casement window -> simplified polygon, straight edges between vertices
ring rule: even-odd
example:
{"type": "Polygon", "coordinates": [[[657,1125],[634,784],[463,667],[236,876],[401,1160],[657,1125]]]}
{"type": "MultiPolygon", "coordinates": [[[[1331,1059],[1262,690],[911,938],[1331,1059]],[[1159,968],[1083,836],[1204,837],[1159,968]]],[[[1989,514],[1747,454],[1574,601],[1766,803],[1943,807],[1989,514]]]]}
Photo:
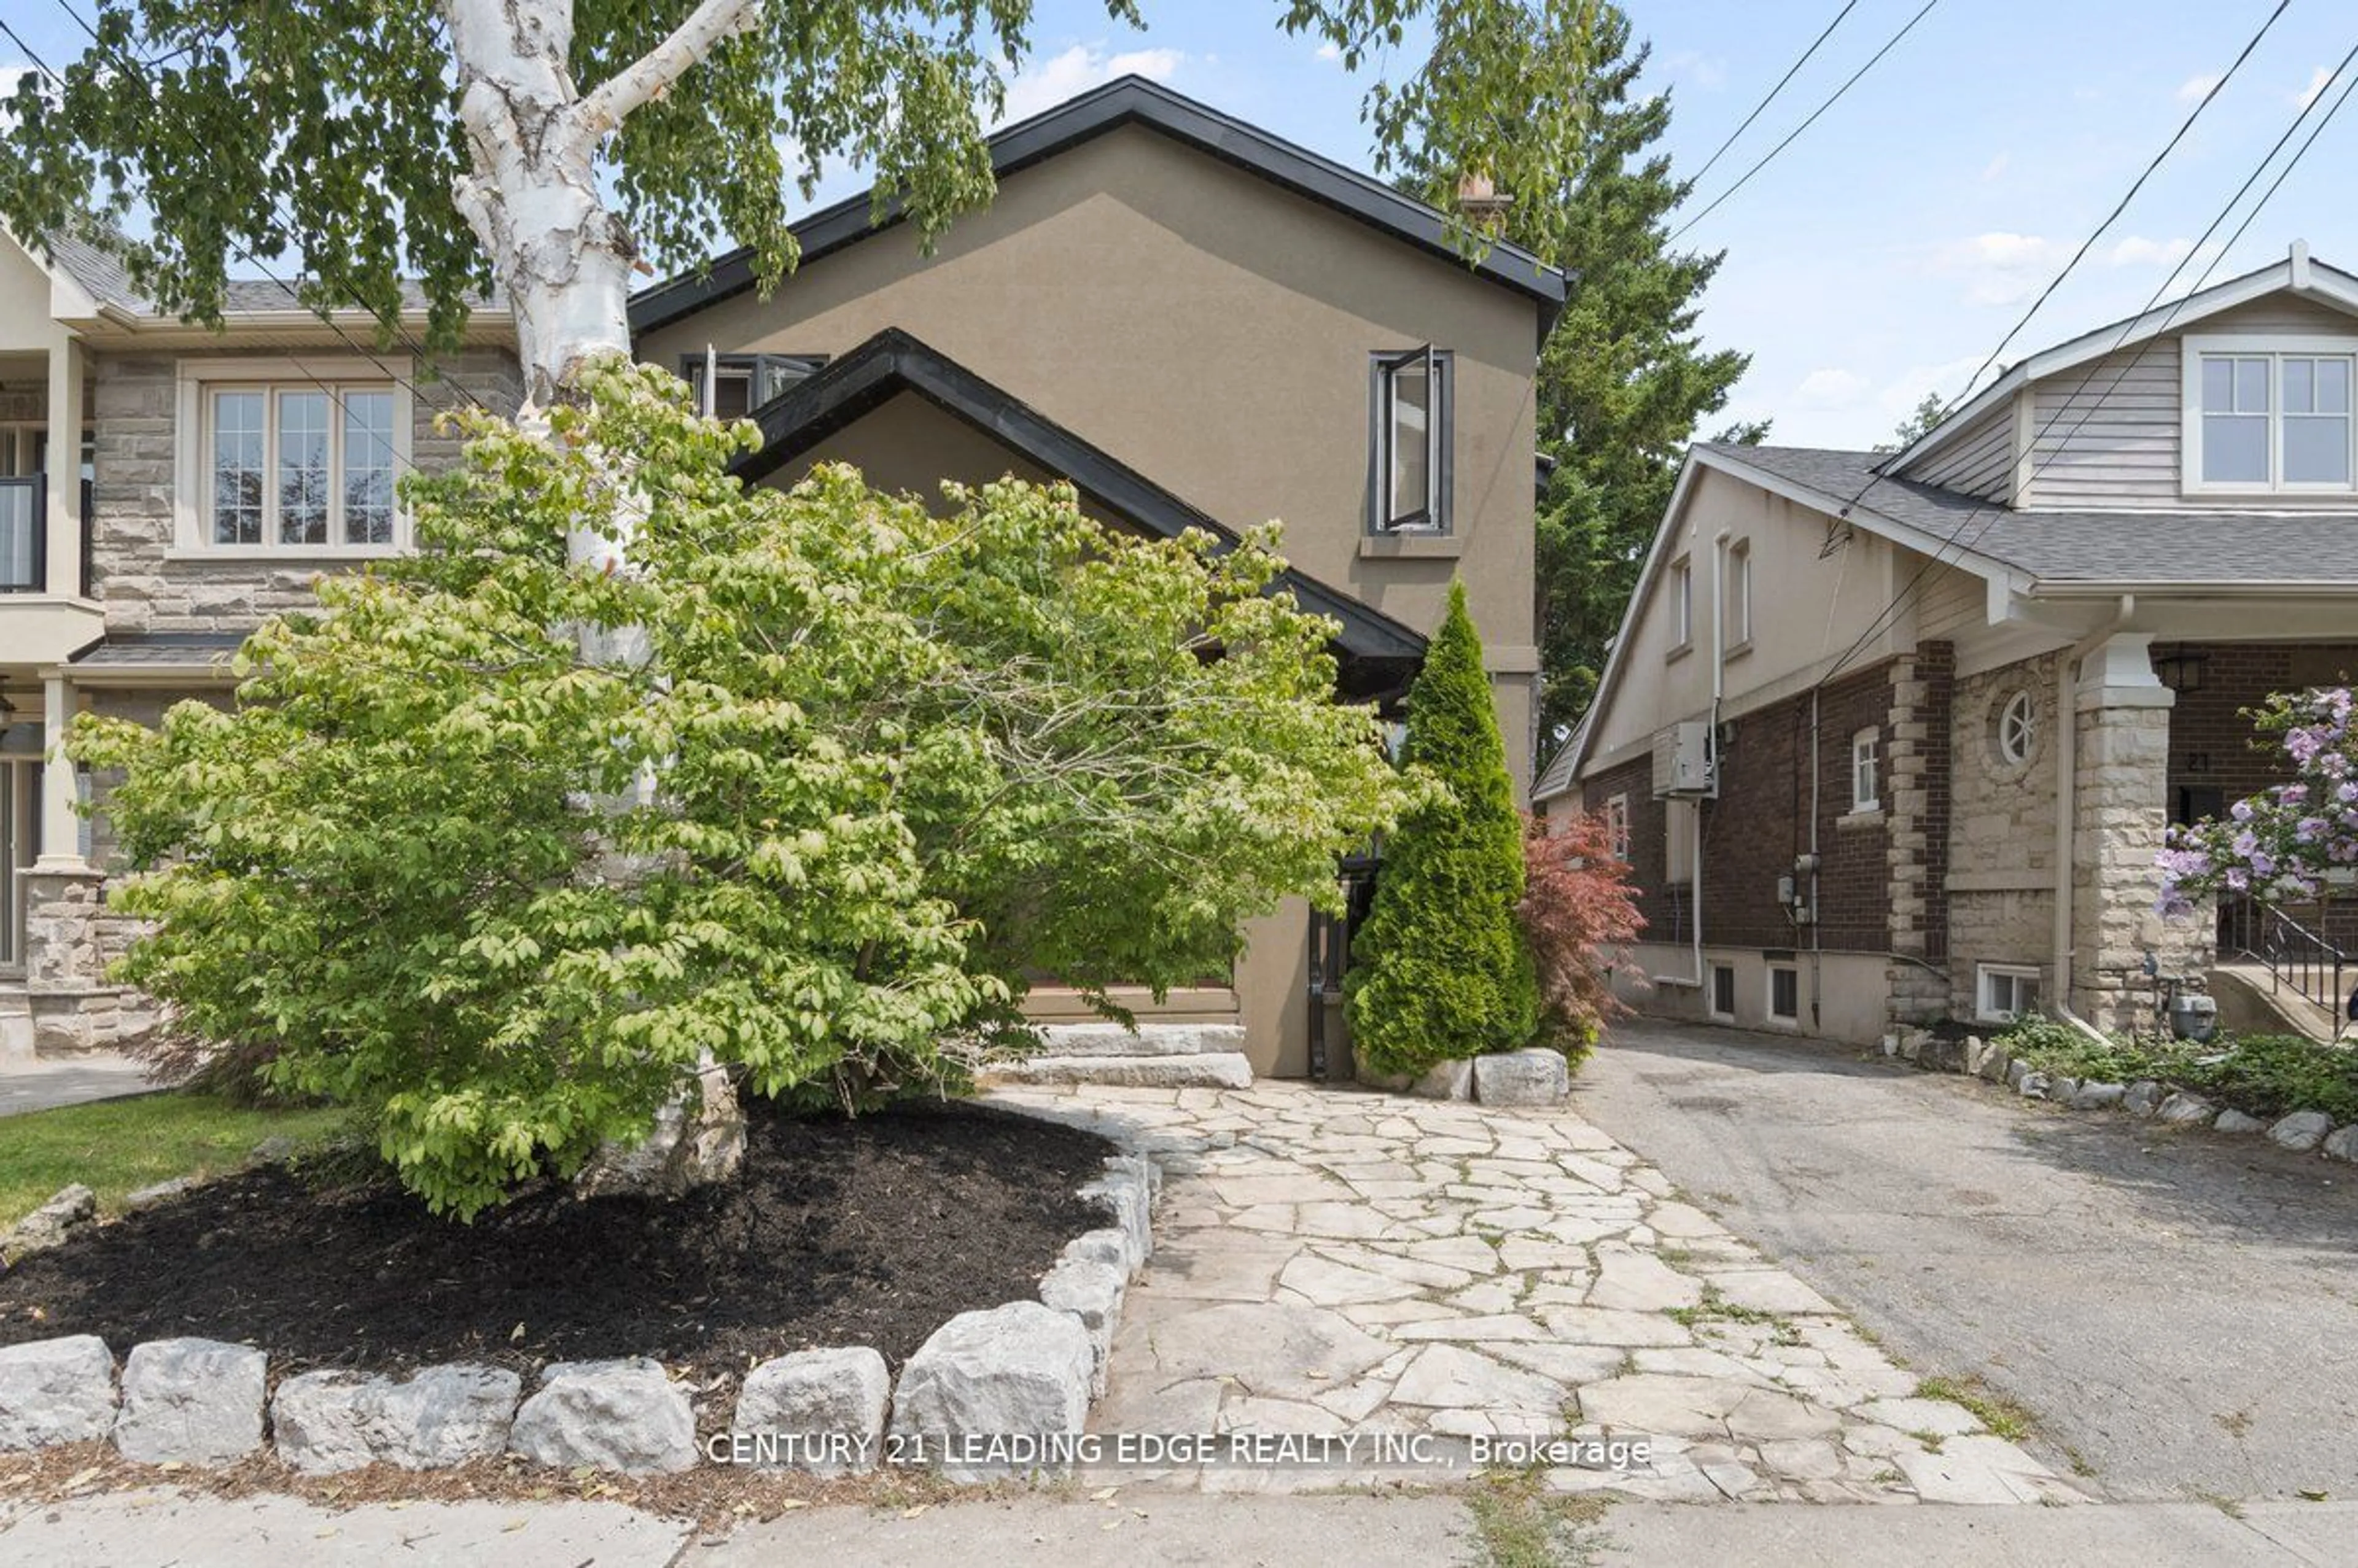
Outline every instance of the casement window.
{"type": "Polygon", "coordinates": [[[2190,492],[2349,493],[2358,470],[2358,426],[2353,415],[2353,377],[2358,377],[2358,346],[2346,340],[2289,337],[2237,339],[2190,337],[2183,341],[2183,429],[2185,489],[2190,492]]]}
{"type": "MultiPolygon", "coordinates": [[[[712,355],[712,416],[723,419],[742,418],[825,366],[827,356],[749,353],[730,353],[712,355]]],[[[681,355],[680,373],[689,385],[697,410],[705,409],[708,357],[700,352],[681,355]]]]}
{"type": "Polygon", "coordinates": [[[1877,759],[1878,733],[1873,727],[1855,731],[1851,741],[1851,808],[1854,813],[1870,813],[1880,809],[1877,759]]]}
{"type": "Polygon", "coordinates": [[[1767,968],[1767,1017],[1772,1023],[1797,1024],[1800,1021],[1798,968],[1792,965],[1772,964],[1767,968]]]}
{"type": "Polygon", "coordinates": [[[1682,557],[1672,563],[1668,588],[1671,638],[1671,654],[1674,655],[1687,651],[1692,646],[1693,598],[1692,564],[1689,558],[1682,557]]]}
{"type": "Polygon", "coordinates": [[[191,551],[271,554],[382,553],[406,545],[406,523],[396,507],[396,480],[410,466],[411,396],[398,366],[365,361],[186,360],[179,365],[178,458],[175,500],[177,544],[191,551]]]}
{"type": "Polygon", "coordinates": [[[1606,800],[1604,812],[1608,849],[1615,859],[1627,863],[1630,857],[1630,829],[1629,797],[1625,794],[1616,794],[1606,800]]]}
{"type": "Polygon", "coordinates": [[[1723,656],[1732,656],[1748,650],[1752,638],[1752,558],[1748,539],[1737,541],[1729,546],[1726,561],[1724,615],[1723,656]]]}
{"type": "Polygon", "coordinates": [[[1736,1017],[1736,978],[1734,965],[1715,963],[1710,967],[1708,1010],[1710,1018],[1722,1022],[1734,1022],[1736,1017]]]}
{"type": "Polygon", "coordinates": [[[2036,968],[1993,965],[1977,966],[1976,1013],[1985,1022],[2012,1022],[2038,1011],[2040,1004],[2039,972],[2036,968]]]}
{"type": "Polygon", "coordinates": [[[1426,344],[1411,351],[1378,353],[1372,358],[1370,436],[1372,490],[1370,528],[1376,533],[1448,532],[1451,519],[1454,355],[1426,344]]]}

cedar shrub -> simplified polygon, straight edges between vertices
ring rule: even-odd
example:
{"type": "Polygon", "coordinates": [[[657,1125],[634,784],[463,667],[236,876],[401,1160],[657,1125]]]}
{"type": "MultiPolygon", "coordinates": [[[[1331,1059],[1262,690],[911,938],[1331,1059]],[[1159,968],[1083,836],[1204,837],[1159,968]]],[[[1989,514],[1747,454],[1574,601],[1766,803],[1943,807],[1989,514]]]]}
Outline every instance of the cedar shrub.
{"type": "Polygon", "coordinates": [[[1408,697],[1406,767],[1425,773],[1447,791],[1406,816],[1386,843],[1372,909],[1355,943],[1354,966],[1346,979],[1347,1014],[1357,1060],[1381,1074],[1416,1074],[1437,1063],[1522,1047],[1531,1041],[1538,1015],[1534,974],[1516,914],[1526,884],[1521,829],[1477,634],[1459,580],[1408,697]]]}

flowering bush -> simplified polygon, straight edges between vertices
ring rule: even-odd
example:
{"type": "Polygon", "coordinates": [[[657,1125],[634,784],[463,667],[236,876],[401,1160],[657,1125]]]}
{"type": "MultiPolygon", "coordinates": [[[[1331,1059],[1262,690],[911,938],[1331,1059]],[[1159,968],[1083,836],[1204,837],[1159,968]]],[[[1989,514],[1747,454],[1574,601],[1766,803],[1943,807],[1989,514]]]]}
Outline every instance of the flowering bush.
{"type": "Polygon", "coordinates": [[[2317,897],[2328,881],[2344,881],[2358,860],[2358,736],[2352,730],[2353,694],[2346,687],[2274,695],[2255,717],[2260,733],[2280,735],[2279,745],[2294,769],[2293,780],[2234,804],[2225,817],[2172,828],[2158,861],[2165,875],[2160,908],[2164,914],[2190,914],[2194,896],[2220,892],[2259,892],[2278,897],[2317,897]]]}
{"type": "Polygon", "coordinates": [[[1631,960],[1627,946],[1645,929],[1627,863],[1612,852],[1612,830],[1601,812],[1577,816],[1563,830],[1551,834],[1544,820],[1531,819],[1525,838],[1526,882],[1518,911],[1539,983],[1542,1040],[1577,1061],[1594,1042],[1605,1023],[1626,1010],[1610,987],[1610,967],[1631,960]]]}

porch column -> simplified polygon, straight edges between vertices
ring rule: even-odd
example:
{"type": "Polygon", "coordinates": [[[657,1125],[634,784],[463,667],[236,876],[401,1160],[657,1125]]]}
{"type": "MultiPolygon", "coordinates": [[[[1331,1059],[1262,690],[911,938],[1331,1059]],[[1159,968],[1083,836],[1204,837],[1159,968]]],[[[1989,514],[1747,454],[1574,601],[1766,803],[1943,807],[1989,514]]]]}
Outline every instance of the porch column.
{"type": "Polygon", "coordinates": [[[68,337],[52,346],[48,357],[46,495],[47,524],[46,587],[49,593],[69,597],[81,596],[83,568],[80,483],[85,381],[83,357],[78,343],[68,337]]]}
{"type": "Polygon", "coordinates": [[[2143,967],[2150,952],[2165,973],[2180,973],[2205,960],[2199,929],[2165,923],[2155,910],[2161,884],[2156,860],[2165,839],[2172,691],[2159,683],[2151,665],[2149,633],[2120,633],[2083,655],[2074,696],[2077,738],[2073,784],[2072,1005],[2092,1025],[2111,1031],[2150,1022],[2154,988],[2143,967]]]}
{"type": "Polygon", "coordinates": [[[74,873],[91,871],[81,851],[80,817],[75,809],[79,795],[75,767],[63,752],[63,739],[73,712],[73,689],[70,680],[54,676],[45,682],[44,762],[41,793],[40,838],[36,870],[44,872],[74,873]]]}

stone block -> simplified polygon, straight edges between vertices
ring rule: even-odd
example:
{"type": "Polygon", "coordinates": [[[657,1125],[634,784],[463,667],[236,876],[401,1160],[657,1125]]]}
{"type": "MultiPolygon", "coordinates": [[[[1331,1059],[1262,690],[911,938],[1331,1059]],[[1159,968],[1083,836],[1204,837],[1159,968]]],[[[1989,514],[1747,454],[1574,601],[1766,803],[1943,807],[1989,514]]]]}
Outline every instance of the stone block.
{"type": "Polygon", "coordinates": [[[1144,1161],[1135,1157],[1118,1157],[1109,1161],[1105,1173],[1080,1189],[1080,1196],[1094,1199],[1110,1214],[1117,1227],[1123,1231],[1132,1258],[1141,1261],[1152,1255],[1152,1184],[1144,1161]]]}
{"type": "Polygon", "coordinates": [[[1039,1294],[1044,1304],[1075,1315],[1088,1333],[1092,1350],[1092,1398],[1101,1396],[1105,1390],[1108,1363],[1128,1283],[1128,1276],[1115,1265],[1088,1260],[1066,1258],[1062,1260],[1042,1279],[1039,1294]]]}
{"type": "Polygon", "coordinates": [[[1479,1103],[1496,1106],[1544,1106],[1561,1103],[1569,1094],[1571,1071],[1562,1053],[1541,1046],[1519,1051],[1488,1054],[1474,1059],[1475,1095],[1479,1103]]]}
{"type": "Polygon", "coordinates": [[[115,1446],[125,1457],[142,1463],[219,1466],[244,1458],[262,1445],[267,1357],[260,1349],[208,1339],[189,1337],[143,1343],[131,1350],[124,1369],[121,1409],[113,1431],[115,1446]]]}
{"type": "Polygon", "coordinates": [[[2087,1110],[2112,1108],[2120,1105],[2125,1093],[2125,1087],[2118,1084],[2085,1081],[2069,1101],[2071,1109],[2087,1110]]]}
{"type": "Polygon", "coordinates": [[[2141,1080],[2130,1085],[2123,1097],[2122,1108],[2134,1115],[2150,1117],[2156,1114],[2167,1094],[2163,1086],[2153,1080],[2141,1080]]]}
{"type": "Polygon", "coordinates": [[[1474,1064],[1471,1059],[1457,1059],[1436,1063],[1416,1079],[1410,1092],[1420,1098],[1442,1100],[1467,1100],[1473,1097],[1474,1064]]]}
{"type": "Polygon", "coordinates": [[[2267,1131],[2269,1125],[2267,1121],[2231,1108],[2220,1112],[2212,1124],[2215,1131],[2237,1135],[2249,1135],[2267,1131]]]}
{"type": "Polygon", "coordinates": [[[648,1357],[552,1364],[543,1371],[541,1387],[518,1411],[509,1442],[514,1452],[545,1465],[568,1468],[584,1465],[629,1473],[675,1472],[691,1467],[698,1460],[693,1412],[685,1390],[671,1382],[660,1364],[648,1357]]]}
{"type": "Polygon", "coordinates": [[[989,1069],[990,1076],[1015,1082],[1048,1084],[1094,1084],[1143,1087],[1249,1087],[1253,1080],[1249,1061],[1241,1052],[1205,1052],[1180,1055],[1121,1056],[1092,1055],[1036,1055],[992,1065],[989,1069]]]}
{"type": "Polygon", "coordinates": [[[75,1184],[63,1188],[0,1237],[0,1251],[11,1263],[32,1253],[52,1249],[64,1243],[74,1231],[95,1218],[96,1202],[94,1192],[85,1184],[75,1184]]]}
{"type": "Polygon", "coordinates": [[[1043,1025],[1037,1027],[1043,1054],[1055,1057],[1189,1055],[1241,1053],[1245,1048],[1245,1031],[1240,1025],[1203,1022],[1166,1022],[1144,1021],[1133,1031],[1110,1021],[1043,1025]]]}
{"type": "Polygon", "coordinates": [[[2339,1160],[2358,1162],[2358,1123],[2338,1129],[2323,1140],[2320,1148],[2324,1154],[2339,1160]]]}
{"type": "Polygon", "coordinates": [[[117,1406],[112,1357],[102,1338],[85,1335],[33,1341],[0,1348],[0,1451],[22,1451],[57,1444],[92,1441],[105,1437],[114,1422],[117,1406]]]}
{"type": "Polygon", "coordinates": [[[2321,1111],[2297,1111],[2282,1118],[2269,1128],[2267,1135],[2272,1141],[2282,1147],[2297,1152],[2307,1152],[2316,1149],[2332,1130],[2332,1119],[2321,1111]]]}
{"type": "Polygon", "coordinates": [[[866,1474],[878,1461],[890,1392],[890,1372],[882,1356],[871,1347],[809,1349],[762,1363],[747,1374],[736,1404],[731,1433],[752,1443],[752,1461],[758,1465],[778,1464],[824,1476],[866,1474]]]}
{"type": "Polygon", "coordinates": [[[2201,1126],[2210,1124],[2217,1114],[2217,1108],[2199,1096],[2180,1092],[2171,1094],[2162,1101],[2156,1114],[2159,1120],[2173,1126],[2201,1126]]]}
{"type": "Polygon", "coordinates": [[[1077,1318],[1038,1303],[1019,1301],[989,1311],[962,1313],[943,1325],[910,1358],[902,1370],[892,1405],[892,1432],[914,1444],[922,1437],[927,1457],[941,1457],[940,1470],[949,1480],[964,1483],[1035,1472],[1061,1473],[1067,1467],[1052,1457],[1025,1455],[1021,1439],[1069,1438],[1084,1430],[1093,1360],[1088,1336],[1077,1318]],[[997,1453],[977,1454],[960,1446],[996,1439],[1003,1444],[997,1453]]]}

